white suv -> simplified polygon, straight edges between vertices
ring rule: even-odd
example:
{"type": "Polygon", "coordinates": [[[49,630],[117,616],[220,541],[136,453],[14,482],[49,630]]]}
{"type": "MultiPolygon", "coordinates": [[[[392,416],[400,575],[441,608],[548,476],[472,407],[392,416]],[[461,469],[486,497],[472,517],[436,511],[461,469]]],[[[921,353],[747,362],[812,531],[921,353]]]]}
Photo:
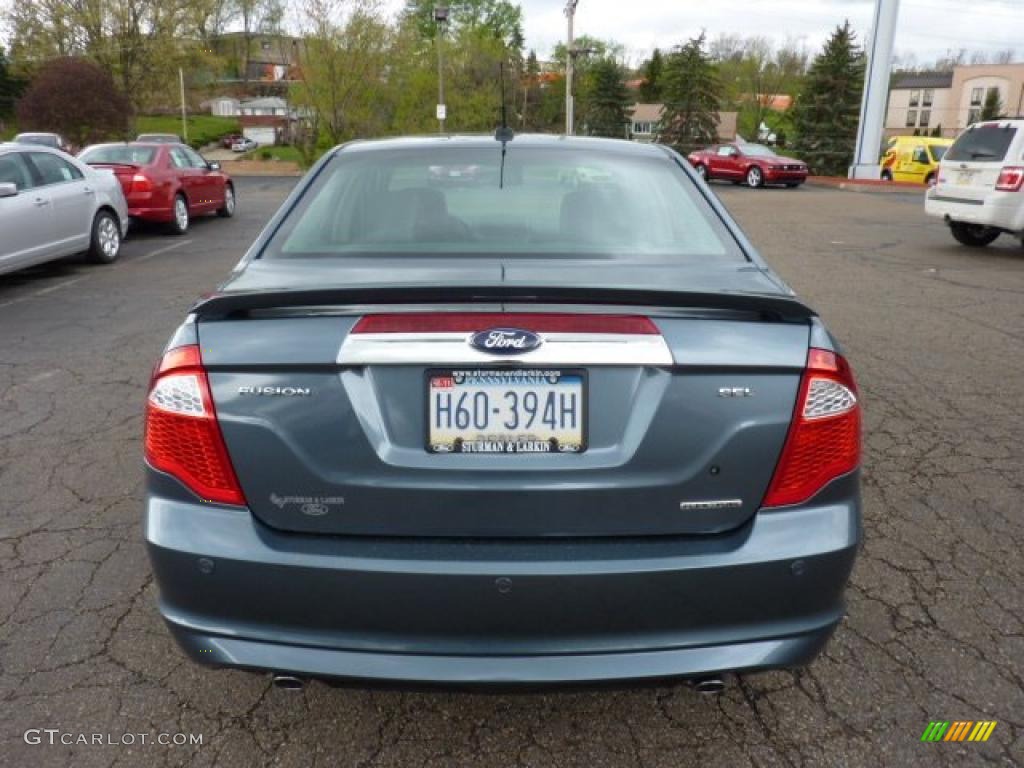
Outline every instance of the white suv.
{"type": "Polygon", "coordinates": [[[959,136],[940,162],[936,184],[926,193],[925,211],[929,215],[943,218],[950,227],[953,237],[962,244],[977,247],[988,245],[1004,232],[1024,239],[1024,119],[1003,119],[974,124],[959,136]]]}

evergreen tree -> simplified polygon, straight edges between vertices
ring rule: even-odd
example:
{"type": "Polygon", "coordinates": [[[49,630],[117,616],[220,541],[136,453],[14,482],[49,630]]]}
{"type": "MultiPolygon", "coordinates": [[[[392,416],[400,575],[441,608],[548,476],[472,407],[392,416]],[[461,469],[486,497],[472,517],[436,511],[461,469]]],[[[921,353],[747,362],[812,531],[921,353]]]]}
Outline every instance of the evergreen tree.
{"type": "Polygon", "coordinates": [[[815,59],[808,74],[805,87],[793,108],[793,122],[796,135],[794,145],[795,153],[807,161],[813,172],[820,174],[845,175],[852,160],[858,123],[865,64],[863,50],[855,43],[855,35],[848,21],[835,30],[822,51],[815,59]]]}
{"type": "Polygon", "coordinates": [[[650,59],[645,62],[640,73],[644,80],[639,89],[639,100],[644,103],[656,103],[662,100],[662,76],[664,68],[664,60],[660,50],[655,47],[650,59]]]}
{"type": "Polygon", "coordinates": [[[617,138],[625,138],[632,100],[624,81],[622,69],[612,58],[605,58],[593,64],[589,73],[590,83],[583,119],[589,135],[617,138]]]}
{"type": "Polygon", "coordinates": [[[13,77],[10,73],[8,66],[8,61],[5,54],[4,49],[0,46],[0,120],[13,114],[15,101],[20,91],[20,81],[13,77]]]}
{"type": "Polygon", "coordinates": [[[701,34],[671,53],[665,61],[662,88],[664,110],[657,129],[659,141],[672,146],[684,154],[717,141],[719,100],[720,89],[718,75],[705,50],[705,35],[701,34]]]}
{"type": "Polygon", "coordinates": [[[994,120],[1002,116],[1003,108],[998,89],[994,88],[989,88],[983,105],[980,117],[982,121],[994,120]]]}

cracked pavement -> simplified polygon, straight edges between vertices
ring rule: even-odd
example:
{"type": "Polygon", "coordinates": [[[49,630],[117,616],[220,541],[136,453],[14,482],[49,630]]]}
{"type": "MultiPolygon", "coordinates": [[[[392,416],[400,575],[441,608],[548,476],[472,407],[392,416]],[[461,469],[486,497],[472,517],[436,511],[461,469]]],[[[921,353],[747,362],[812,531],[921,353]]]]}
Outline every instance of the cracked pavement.
{"type": "Polygon", "coordinates": [[[1024,247],[1006,236],[982,251],[956,246],[943,225],[924,217],[920,195],[855,193],[828,189],[756,190],[713,186],[756,245],[840,337],[859,377],[866,413],[864,490],[866,542],[848,590],[848,616],[821,658],[804,670],[745,676],[719,697],[701,697],[683,683],[630,689],[514,694],[371,691],[310,684],[300,693],[271,689],[265,676],[197,667],[179,652],[157,616],[153,583],[141,536],[141,415],[150,367],[191,301],[224,277],[295,180],[239,179],[239,217],[199,220],[182,240],[150,230],[132,234],[117,265],[96,268],[73,259],[0,278],[0,766],[380,766],[727,766],[731,767],[1018,765],[1024,763],[1024,448],[1024,247]],[[56,728],[69,733],[198,733],[203,746],[26,745],[22,735],[28,728],[56,728]],[[998,720],[989,743],[921,744],[921,733],[930,720],[998,720]]]}

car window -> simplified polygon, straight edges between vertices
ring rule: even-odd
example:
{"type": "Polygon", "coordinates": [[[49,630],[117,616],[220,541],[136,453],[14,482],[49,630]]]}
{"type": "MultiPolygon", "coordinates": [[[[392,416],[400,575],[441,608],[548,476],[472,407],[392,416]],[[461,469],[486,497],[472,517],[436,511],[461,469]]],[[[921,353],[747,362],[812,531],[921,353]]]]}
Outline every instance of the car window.
{"type": "Polygon", "coordinates": [[[28,154],[31,162],[35,167],[39,174],[42,185],[58,184],[82,179],[83,175],[80,170],[69,162],[53,154],[38,152],[33,152],[28,154]]]}
{"type": "Polygon", "coordinates": [[[1017,131],[1015,126],[1002,126],[996,123],[976,125],[961,134],[947,152],[944,158],[951,161],[970,162],[994,162],[1004,160],[1017,131]]]}
{"type": "Polygon", "coordinates": [[[191,162],[183,147],[172,147],[169,151],[172,166],[181,169],[186,169],[191,167],[191,162]]]}
{"type": "Polygon", "coordinates": [[[205,170],[208,169],[208,164],[198,153],[188,148],[184,148],[184,151],[189,160],[192,167],[205,170]]]}
{"type": "Polygon", "coordinates": [[[263,252],[263,257],[306,257],[462,255],[467,257],[596,258],[627,262],[744,261],[745,255],[685,172],[669,156],[542,147],[508,147],[504,157],[497,141],[495,147],[413,148],[336,155],[321,171],[263,252]]]}
{"type": "Polygon", "coordinates": [[[111,146],[100,146],[89,149],[78,157],[82,161],[91,164],[115,164],[138,165],[148,165],[152,163],[156,150],[150,147],[143,147],[127,145],[115,145],[111,146]]]}
{"type": "Polygon", "coordinates": [[[728,146],[723,146],[718,148],[717,153],[720,156],[731,156],[734,152],[733,148],[728,146]]]}
{"type": "Polygon", "coordinates": [[[11,153],[0,155],[0,183],[12,183],[16,185],[19,191],[30,189],[33,185],[31,173],[26,163],[19,153],[11,153]]]}

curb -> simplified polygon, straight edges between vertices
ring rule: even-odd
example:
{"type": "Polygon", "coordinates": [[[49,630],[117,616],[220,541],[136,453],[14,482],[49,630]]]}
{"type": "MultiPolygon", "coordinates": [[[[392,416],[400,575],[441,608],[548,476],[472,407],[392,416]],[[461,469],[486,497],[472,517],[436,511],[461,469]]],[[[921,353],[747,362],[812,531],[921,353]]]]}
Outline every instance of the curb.
{"type": "Polygon", "coordinates": [[[927,185],[910,182],[871,180],[854,180],[841,177],[819,176],[807,176],[806,184],[811,185],[849,191],[885,194],[909,194],[922,193],[929,189],[927,185]]]}

